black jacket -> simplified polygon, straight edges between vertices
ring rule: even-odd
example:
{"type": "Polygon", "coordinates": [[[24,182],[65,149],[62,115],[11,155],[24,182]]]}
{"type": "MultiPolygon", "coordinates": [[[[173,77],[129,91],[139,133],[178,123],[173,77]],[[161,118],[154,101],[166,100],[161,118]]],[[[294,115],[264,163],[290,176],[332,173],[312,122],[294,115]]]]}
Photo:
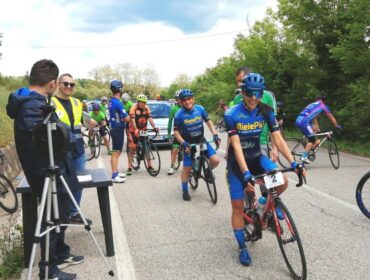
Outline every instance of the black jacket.
{"type": "MultiPolygon", "coordinates": [[[[41,155],[40,151],[36,147],[33,141],[33,130],[43,122],[43,119],[40,108],[46,104],[46,98],[42,95],[36,92],[32,92],[27,88],[22,88],[9,95],[8,103],[6,107],[8,116],[14,120],[14,134],[17,153],[24,172],[31,189],[39,196],[41,195],[43,189],[45,177],[43,170],[49,166],[49,160],[41,155]]],[[[73,161],[71,156],[68,152],[62,160],[56,160],[54,164],[59,166],[61,170],[61,173],[72,191],[80,188],[73,165],[73,161]]],[[[57,183],[58,191],[64,193],[66,192],[59,179],[58,178],[57,183]]],[[[57,117],[55,116],[55,121],[57,121],[57,117]]]]}

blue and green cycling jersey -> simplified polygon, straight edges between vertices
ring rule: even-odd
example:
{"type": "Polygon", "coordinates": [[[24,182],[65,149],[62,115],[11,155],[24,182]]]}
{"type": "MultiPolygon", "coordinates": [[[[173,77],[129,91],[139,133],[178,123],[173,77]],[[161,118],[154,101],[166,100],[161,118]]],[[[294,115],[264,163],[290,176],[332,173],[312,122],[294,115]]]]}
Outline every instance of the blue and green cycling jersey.
{"type": "Polygon", "coordinates": [[[184,108],[179,109],[176,114],[174,120],[174,130],[177,130],[184,139],[186,141],[190,143],[200,143],[204,138],[204,130],[203,121],[207,122],[209,120],[209,116],[203,107],[199,105],[194,105],[192,109],[188,110],[184,108]]]}
{"type": "Polygon", "coordinates": [[[110,120],[109,119],[111,128],[118,127],[125,127],[126,125],[124,120],[122,120],[128,116],[128,114],[126,112],[122,103],[119,98],[112,97],[110,100],[109,106],[110,120]]]}

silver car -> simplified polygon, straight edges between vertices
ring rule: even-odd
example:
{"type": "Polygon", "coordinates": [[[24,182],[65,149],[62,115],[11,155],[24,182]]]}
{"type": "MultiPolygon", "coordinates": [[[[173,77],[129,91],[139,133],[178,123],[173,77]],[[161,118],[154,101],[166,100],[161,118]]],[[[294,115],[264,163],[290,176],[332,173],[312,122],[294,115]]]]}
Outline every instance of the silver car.
{"type": "MultiPolygon", "coordinates": [[[[159,145],[164,145],[162,146],[171,145],[169,137],[168,139],[167,126],[168,128],[169,115],[171,108],[171,104],[167,101],[161,101],[149,100],[147,103],[151,111],[151,115],[157,128],[159,128],[159,132],[157,137],[155,139],[154,137],[155,133],[150,131],[149,136],[150,140],[151,139],[154,144],[159,145]]],[[[171,137],[173,137],[173,128],[171,132],[171,137]]]]}

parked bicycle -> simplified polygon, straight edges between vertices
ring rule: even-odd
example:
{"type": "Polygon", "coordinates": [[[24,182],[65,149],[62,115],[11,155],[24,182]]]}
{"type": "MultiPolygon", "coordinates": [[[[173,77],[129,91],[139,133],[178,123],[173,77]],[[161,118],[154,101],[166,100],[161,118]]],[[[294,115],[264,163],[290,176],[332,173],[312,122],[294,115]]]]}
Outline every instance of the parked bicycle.
{"type": "MultiPolygon", "coordinates": [[[[263,180],[268,192],[267,197],[267,201],[261,216],[258,212],[255,193],[246,192],[245,199],[245,208],[243,213],[243,217],[245,225],[246,241],[256,241],[262,238],[262,234],[263,224],[268,225],[275,232],[279,246],[285,262],[293,279],[298,280],[304,280],[307,276],[307,268],[305,256],[301,240],[295,223],[288,209],[276,192],[276,187],[284,183],[284,181],[282,173],[289,172],[294,172],[294,168],[285,168],[287,169],[276,170],[256,176],[256,182],[263,180]],[[277,216],[276,209],[280,208],[283,218],[277,216]]],[[[298,173],[299,182],[296,186],[298,187],[302,186],[304,177],[301,173],[298,173]]]]}
{"type": "Polygon", "coordinates": [[[369,171],[362,177],[357,186],[356,191],[356,200],[359,207],[362,212],[366,217],[370,219],[370,171],[369,171]]]}
{"type": "Polygon", "coordinates": [[[158,131],[153,129],[154,130],[139,130],[139,138],[135,155],[133,157],[132,166],[134,170],[139,170],[141,161],[143,161],[146,169],[149,174],[154,177],[158,175],[160,171],[161,165],[161,161],[158,149],[151,141],[148,137],[148,132],[154,131],[156,135],[152,138],[156,138],[158,135],[158,131]],[[150,160],[151,165],[148,164],[150,160]]]}
{"type": "MultiPolygon", "coordinates": [[[[0,207],[10,214],[11,214],[17,211],[18,207],[18,200],[15,189],[13,185],[9,179],[3,174],[0,174],[0,207]]],[[[0,165],[4,165],[5,156],[4,152],[0,149],[0,165]]]]}
{"type": "Polygon", "coordinates": [[[211,200],[215,205],[217,202],[217,193],[215,181],[215,177],[209,161],[206,155],[207,147],[207,143],[210,143],[214,141],[204,141],[198,144],[191,144],[192,162],[192,169],[189,176],[189,183],[192,189],[194,190],[198,189],[199,179],[203,179],[206,184],[211,200]],[[199,154],[196,156],[197,148],[199,146],[199,154]]]}
{"type": "MultiPolygon", "coordinates": [[[[339,169],[340,161],[338,149],[333,137],[333,131],[326,132],[315,134],[321,140],[319,145],[313,149],[309,152],[307,157],[311,162],[315,161],[317,152],[326,142],[330,161],[334,169],[339,169]]],[[[301,162],[300,159],[305,151],[304,149],[308,141],[307,137],[303,136],[302,138],[287,138],[286,141],[294,158],[296,162],[301,162]]],[[[278,160],[280,164],[284,169],[290,166],[289,162],[280,154],[278,160]]]]}

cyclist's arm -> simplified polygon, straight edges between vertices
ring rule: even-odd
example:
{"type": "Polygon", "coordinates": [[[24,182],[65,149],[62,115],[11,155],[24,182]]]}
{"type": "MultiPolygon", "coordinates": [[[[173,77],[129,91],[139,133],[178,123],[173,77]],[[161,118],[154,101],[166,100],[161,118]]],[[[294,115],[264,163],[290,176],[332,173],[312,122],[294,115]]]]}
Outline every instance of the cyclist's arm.
{"type": "Polygon", "coordinates": [[[331,122],[334,126],[335,127],[339,126],[338,125],[337,121],[336,120],[332,114],[330,113],[328,114],[327,115],[327,116],[331,122]]]}
{"type": "Polygon", "coordinates": [[[273,141],[283,156],[291,163],[294,161],[293,157],[289,148],[282,136],[279,130],[277,130],[270,133],[273,141]]]}
{"type": "Polygon", "coordinates": [[[230,141],[230,145],[232,145],[235,157],[237,161],[242,174],[246,171],[248,171],[248,169],[243,152],[241,145],[239,136],[236,133],[235,135],[229,136],[230,141]]]}
{"type": "Polygon", "coordinates": [[[213,135],[217,134],[217,133],[214,126],[212,121],[211,120],[210,118],[206,123],[208,127],[212,134],[213,135]]]}
{"type": "Polygon", "coordinates": [[[167,126],[168,130],[168,135],[170,135],[172,130],[172,125],[175,114],[175,112],[174,108],[171,108],[169,116],[168,127],[167,126]]]}
{"type": "Polygon", "coordinates": [[[183,142],[185,142],[185,141],[178,130],[174,130],[174,136],[181,145],[183,142]]]}
{"type": "Polygon", "coordinates": [[[156,128],[155,124],[152,117],[151,116],[148,120],[154,130],[156,128]]]}

